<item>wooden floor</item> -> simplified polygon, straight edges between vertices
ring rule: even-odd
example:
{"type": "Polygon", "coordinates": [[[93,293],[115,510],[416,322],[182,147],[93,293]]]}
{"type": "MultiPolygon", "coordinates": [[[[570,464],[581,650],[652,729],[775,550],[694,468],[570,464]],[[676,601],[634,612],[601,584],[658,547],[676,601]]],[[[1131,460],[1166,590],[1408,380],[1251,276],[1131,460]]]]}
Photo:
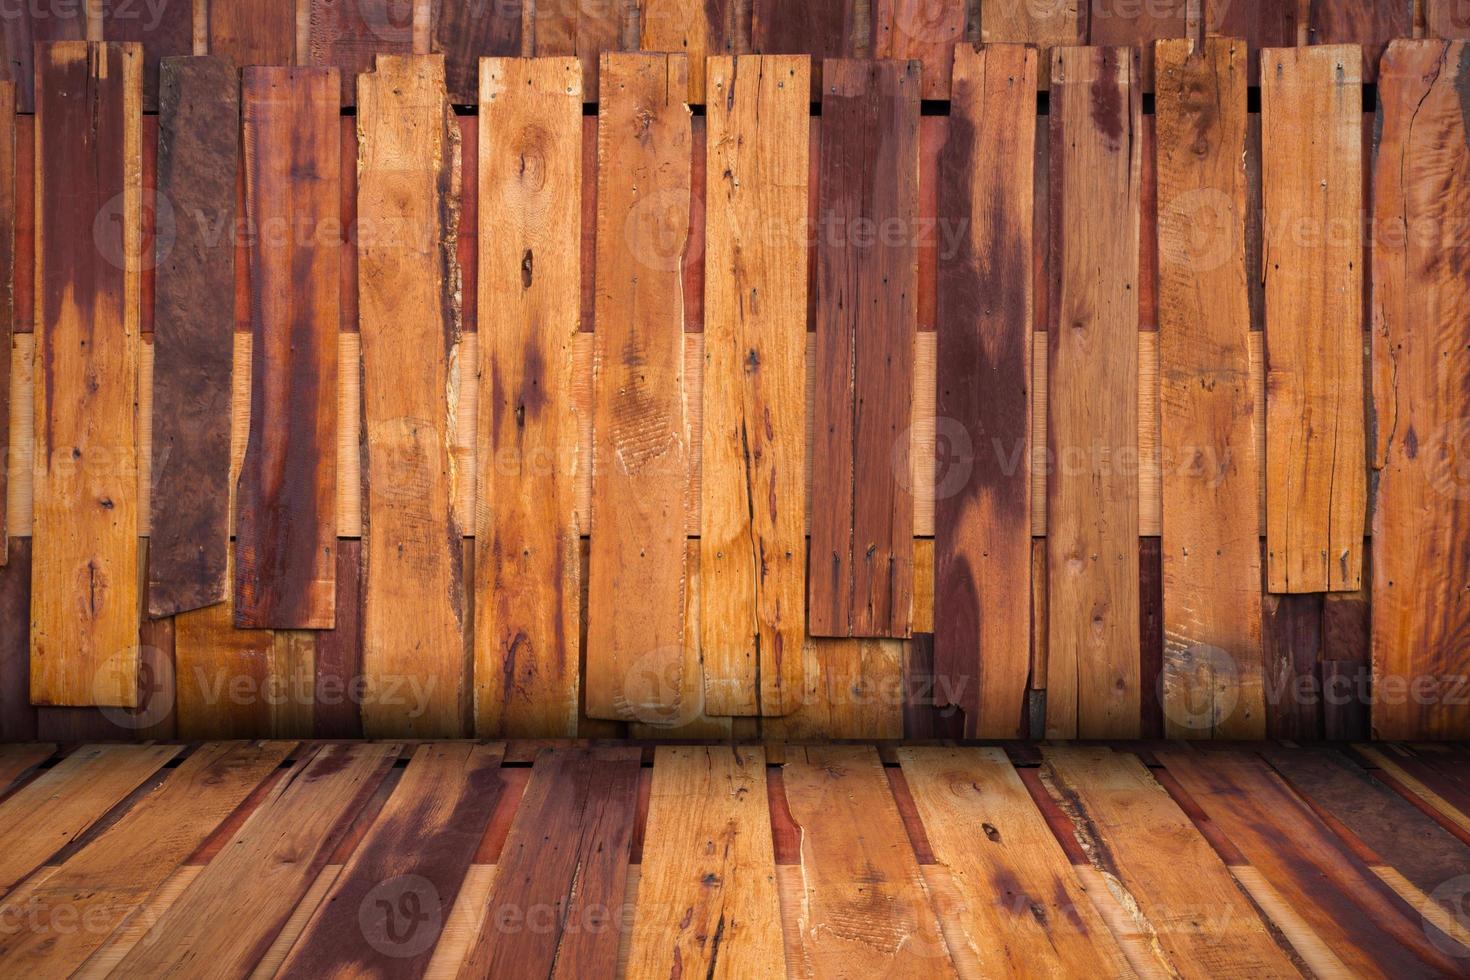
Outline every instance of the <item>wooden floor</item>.
{"type": "Polygon", "coordinates": [[[434,976],[581,977],[966,976],[1453,976],[1470,974],[1470,752],[1463,746],[1222,747],[1146,746],[661,746],[573,743],[239,743],[0,747],[0,976],[434,976]]]}

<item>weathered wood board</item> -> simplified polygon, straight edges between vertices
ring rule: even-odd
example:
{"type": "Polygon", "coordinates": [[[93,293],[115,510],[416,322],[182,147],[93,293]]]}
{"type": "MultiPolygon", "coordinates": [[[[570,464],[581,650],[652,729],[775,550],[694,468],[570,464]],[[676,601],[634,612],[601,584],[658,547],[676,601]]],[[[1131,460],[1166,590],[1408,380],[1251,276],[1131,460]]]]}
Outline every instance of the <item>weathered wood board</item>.
{"type": "Polygon", "coordinates": [[[14,330],[18,318],[15,299],[17,205],[19,197],[29,196],[32,187],[19,185],[17,171],[17,128],[15,120],[17,88],[14,82],[0,82],[0,445],[5,449],[0,455],[0,568],[8,561],[8,506],[10,450],[10,425],[12,410],[11,360],[14,330]]]}
{"type": "Polygon", "coordinates": [[[102,40],[118,42],[136,42],[142,45],[144,57],[143,106],[145,111],[158,111],[161,85],[160,68],[162,59],[175,56],[186,56],[193,53],[194,17],[194,0],[154,0],[150,3],[139,0],[101,0],[99,14],[101,21],[102,40]]]}
{"type": "Polygon", "coordinates": [[[243,66],[288,66],[296,64],[297,21],[299,0],[207,0],[209,53],[243,66]]]}
{"type": "Polygon", "coordinates": [[[1159,283],[1160,421],[1162,457],[1174,462],[1163,468],[1163,669],[1165,733],[1171,737],[1261,738],[1266,724],[1261,655],[1261,575],[1257,497],[1261,469],[1255,454],[1255,400],[1250,375],[1250,316],[1245,253],[1247,94],[1246,46],[1243,42],[1212,38],[1195,52],[1187,40],[1160,42],[1156,62],[1159,283]]]}
{"type": "Polygon", "coordinates": [[[445,94],[442,57],[379,55],[374,72],[359,76],[358,266],[367,495],[366,566],[363,669],[366,686],[363,720],[367,737],[455,737],[463,730],[462,704],[470,688],[465,673],[464,577],[460,529],[451,511],[459,477],[450,456],[459,394],[450,377],[460,340],[460,280],[456,254],[460,215],[459,132],[445,94]],[[408,678],[429,694],[427,710],[417,714],[388,694],[408,678]]]}
{"type": "MultiPolygon", "coordinates": [[[[603,53],[638,50],[637,32],[638,0],[602,0],[592,3],[581,0],[537,0],[532,9],[532,49],[526,52],[538,57],[557,56],[577,56],[582,63],[584,99],[590,102],[599,101],[599,64],[603,53]]],[[[683,101],[687,91],[687,72],[685,85],[668,93],[670,100],[683,101]]]]}
{"type": "Polygon", "coordinates": [[[1465,85],[1470,82],[1470,48],[1461,42],[1405,41],[1390,45],[1380,82],[1381,132],[1374,187],[1376,226],[1373,259],[1373,383],[1377,430],[1374,462],[1379,471],[1373,527],[1372,652],[1375,696],[1372,723],[1379,738],[1470,739],[1470,707],[1462,696],[1470,616],[1470,391],[1465,380],[1470,374],[1470,288],[1464,276],[1470,254],[1460,215],[1470,203],[1470,130],[1463,115],[1465,85]]]}
{"type": "MultiPolygon", "coordinates": [[[[338,69],[342,84],[342,104],[347,107],[357,104],[359,74],[373,72],[376,57],[386,55],[409,55],[413,53],[414,18],[415,0],[366,0],[362,2],[341,2],[337,0],[306,0],[309,6],[306,40],[305,62],[314,67],[334,67],[338,69]]],[[[503,4],[490,4],[491,11],[503,4]]]]}
{"type": "Polygon", "coordinates": [[[1064,48],[1053,50],[1050,148],[1052,267],[1054,295],[1048,327],[1048,629],[1047,733],[1050,737],[1127,738],[1139,735],[1139,445],[1138,404],[1139,365],[1138,240],[1140,213],[1140,99],[1135,56],[1130,48],[1064,48]]]}
{"type": "Polygon", "coordinates": [[[906,442],[912,425],[914,336],[917,329],[917,257],[919,78],[918,62],[827,61],[821,133],[816,289],[816,374],[818,385],[814,422],[812,494],[822,505],[812,510],[808,596],[809,628],[812,636],[906,638],[911,635],[914,505],[906,442]]]}
{"type": "MultiPolygon", "coordinates": [[[[981,4],[978,11],[980,39],[986,44],[1003,43],[1023,43],[1036,45],[1039,52],[1038,87],[1047,88],[1050,82],[1053,47],[1086,44],[1088,19],[1086,5],[1082,0],[1068,0],[1068,2],[1043,4],[986,2],[981,4]]],[[[1037,214],[1044,214],[1046,209],[1038,207],[1037,214]]],[[[1041,139],[1047,138],[1043,127],[1041,139]]]]}
{"type": "Polygon", "coordinates": [[[1299,4],[1295,2],[1280,2],[1276,0],[1204,0],[1202,14],[1203,27],[1207,35],[1214,34],[1229,38],[1243,39],[1248,46],[1249,72],[1249,85],[1258,85],[1261,49],[1287,47],[1296,44],[1298,35],[1299,4]]]}
{"type": "Polygon", "coordinates": [[[1379,62],[1391,40],[1415,37],[1416,8],[1421,4],[1415,0],[1308,0],[1307,40],[1312,44],[1343,45],[1362,45],[1364,57],[1362,76],[1364,81],[1372,83],[1379,79],[1379,62]]]}
{"type": "Polygon", "coordinates": [[[690,104],[704,104],[706,100],[706,58],[747,53],[750,47],[749,22],[750,0],[641,0],[639,6],[641,50],[685,53],[690,58],[689,99],[690,104]]]}
{"type": "Polygon", "coordinates": [[[140,359],[141,163],[142,49],[135,44],[62,43],[38,46],[35,190],[39,220],[36,235],[37,331],[31,630],[31,701],[43,705],[134,707],[137,703],[139,594],[137,394],[140,359]]]}
{"type": "Polygon", "coordinates": [[[747,56],[709,59],[708,173],[718,175],[707,201],[700,549],[700,634],[708,715],[787,715],[800,704],[804,671],[801,653],[806,626],[804,505],[806,463],[807,295],[804,228],[808,201],[808,61],[800,56],[747,56]]]}
{"type": "Polygon", "coordinates": [[[683,100],[687,91],[687,58],[682,55],[605,55],[601,58],[605,98],[600,103],[594,418],[593,519],[604,531],[591,537],[585,700],[589,717],[673,726],[698,716],[703,687],[697,652],[685,645],[684,611],[687,582],[685,531],[690,440],[684,397],[684,347],[681,266],[689,227],[690,115],[683,100]]]}
{"type": "Polygon", "coordinates": [[[959,232],[958,242],[941,257],[938,271],[934,575],[935,669],[965,711],[966,732],[975,737],[1014,737],[1026,735],[1026,699],[1031,663],[1031,454],[1034,306],[1030,275],[1033,252],[1037,54],[1029,46],[996,44],[977,49],[963,44],[955,50],[953,99],[947,137],[939,159],[938,219],[959,232]]]}
{"type": "Polygon", "coordinates": [[[935,2],[931,0],[869,0],[873,7],[872,52],[874,58],[903,60],[914,59],[922,62],[922,98],[941,100],[951,98],[951,85],[956,46],[964,42],[968,33],[968,15],[976,5],[965,2],[935,2]]]}
{"type": "Polygon", "coordinates": [[[820,101],[824,96],[823,76],[824,62],[831,59],[852,59],[868,57],[872,54],[873,17],[871,1],[860,5],[852,0],[810,0],[800,3],[792,3],[785,0],[750,0],[752,45],[750,49],[759,54],[806,54],[812,59],[811,101],[820,101]]]}
{"type": "Polygon", "coordinates": [[[1095,46],[1131,46],[1138,52],[1140,68],[1139,81],[1145,92],[1154,92],[1155,80],[1154,48],[1157,40],[1190,38],[1195,36],[1198,22],[1198,5],[1203,0],[1158,0],[1148,3],[1121,3],[1116,0],[1089,0],[1090,14],[1088,21],[1089,43],[1095,46]]]}
{"type": "Polygon", "coordinates": [[[481,57],[497,58],[514,57],[529,53],[524,25],[533,8],[530,3],[485,3],[478,0],[436,0],[433,4],[433,49],[445,56],[447,86],[450,99],[454,104],[473,105],[478,102],[481,74],[481,57]]]}
{"type": "Polygon", "coordinates": [[[158,198],[169,202],[172,238],[159,241],[155,282],[152,405],[152,431],[148,571],[148,612],[159,619],[224,601],[229,536],[230,404],[233,377],[235,250],[231,235],[236,223],[236,187],[239,170],[239,80],[234,65],[216,58],[165,58],[161,69],[158,198]]]}
{"type": "Polygon", "coordinates": [[[581,454],[573,349],[580,327],[582,168],[582,68],[577,58],[501,59],[482,62],[478,167],[480,241],[478,286],[484,326],[478,350],[478,395],[475,611],[475,728],[480,736],[564,737],[576,734],[580,665],[581,548],[575,491],[591,462],[581,454]]]}
{"type": "Polygon", "coordinates": [[[85,40],[88,36],[86,10],[82,3],[68,4],[64,3],[50,4],[21,3],[10,9],[0,23],[0,30],[3,34],[6,71],[4,77],[16,85],[16,112],[35,113],[36,70],[35,51],[42,43],[85,40]]]}
{"type": "Polygon", "coordinates": [[[1267,580],[1273,593],[1355,591],[1361,585],[1367,501],[1364,378],[1363,170],[1361,52],[1355,45],[1267,50],[1262,59],[1262,170],[1265,240],[1267,388],[1267,580]]]}
{"type": "Polygon", "coordinates": [[[335,617],[336,481],[340,201],[339,81],[335,69],[246,68],[242,88],[247,217],[257,231],[249,243],[250,313],[253,337],[250,435],[237,489],[235,622],[239,628],[330,629],[335,617]]]}

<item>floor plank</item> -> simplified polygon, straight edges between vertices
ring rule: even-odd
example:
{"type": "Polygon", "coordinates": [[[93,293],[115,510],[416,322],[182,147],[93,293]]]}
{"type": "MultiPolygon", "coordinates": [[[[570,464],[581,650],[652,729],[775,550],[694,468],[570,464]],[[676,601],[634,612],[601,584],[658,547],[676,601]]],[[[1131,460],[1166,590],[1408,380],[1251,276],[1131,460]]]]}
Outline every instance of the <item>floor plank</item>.
{"type": "Polygon", "coordinates": [[[0,794],[4,793],[14,782],[28,771],[50,758],[56,752],[56,744],[2,744],[0,748],[0,794]]]}

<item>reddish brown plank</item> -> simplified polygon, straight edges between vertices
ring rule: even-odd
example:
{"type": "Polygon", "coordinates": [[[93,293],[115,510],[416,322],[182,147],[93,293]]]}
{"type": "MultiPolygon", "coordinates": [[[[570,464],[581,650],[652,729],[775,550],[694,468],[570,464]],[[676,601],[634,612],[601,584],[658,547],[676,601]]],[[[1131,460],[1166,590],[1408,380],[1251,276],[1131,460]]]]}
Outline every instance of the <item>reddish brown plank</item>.
{"type": "Polygon", "coordinates": [[[1380,60],[1391,40],[1414,37],[1415,0],[1309,0],[1308,38],[1310,44],[1358,44],[1363,46],[1363,81],[1371,83],[1378,79],[1380,60]]]}
{"type": "Polygon", "coordinates": [[[277,977],[304,978],[347,975],[419,978],[432,956],[502,789],[499,771],[505,746],[459,743],[420,745],[394,790],[289,955],[277,977]]]}
{"type": "Polygon", "coordinates": [[[434,22],[433,49],[445,55],[447,87],[452,103],[473,105],[478,103],[480,59],[484,57],[512,57],[524,54],[523,22],[532,5],[525,3],[486,3],[481,0],[435,0],[433,11],[434,22]]]}
{"type": "Polygon", "coordinates": [[[1321,678],[1318,665],[1322,650],[1322,595],[1263,595],[1262,636],[1266,691],[1266,733],[1269,738],[1311,741],[1322,738],[1323,718],[1321,678]]]}
{"type": "Polygon", "coordinates": [[[362,737],[361,707],[364,694],[362,665],[363,633],[363,570],[362,541],[355,540],[339,540],[337,550],[337,589],[336,622],[333,629],[315,634],[313,732],[316,738],[349,739],[362,737]]]}
{"type": "Polygon", "coordinates": [[[496,878],[478,936],[460,971],[461,979],[539,976],[607,976],[615,971],[622,925],[621,913],[635,819],[640,753],[637,749],[561,749],[541,752],[497,863],[496,878]]]}
{"type": "Polygon", "coordinates": [[[962,230],[956,247],[948,248],[940,261],[937,330],[937,459],[935,479],[935,668],[943,691],[959,693],[970,737],[1024,737],[1030,661],[1031,597],[1031,390],[1034,317],[1030,276],[1033,251],[1035,100],[1038,64],[1034,49],[1019,45],[959,46],[955,52],[953,99],[947,137],[939,161],[939,219],[946,226],[962,230]]]}
{"type": "Polygon", "coordinates": [[[1244,39],[1248,46],[1249,68],[1249,84],[1259,84],[1260,49],[1270,47],[1287,47],[1296,44],[1298,29],[1298,3],[1293,0],[1203,0],[1203,25],[1206,33],[1244,39]]]}
{"type": "Polygon", "coordinates": [[[11,375],[13,340],[17,318],[15,300],[17,198],[31,195],[31,185],[20,185],[17,180],[16,85],[10,81],[0,84],[0,568],[8,561],[8,475],[10,460],[11,375]]]}
{"type": "Polygon", "coordinates": [[[248,219],[257,231],[249,246],[251,315],[253,339],[250,434],[237,492],[236,625],[241,628],[329,629],[334,625],[339,272],[340,173],[339,82],[335,69],[247,68],[242,82],[248,219]]]}
{"type": "MultiPolygon", "coordinates": [[[[342,105],[355,106],[357,99],[357,75],[373,70],[375,55],[412,54],[414,0],[308,0],[309,10],[307,63],[315,67],[334,67],[339,70],[342,86],[342,105]]],[[[503,7],[502,3],[488,4],[491,11],[503,7]]]]}
{"type": "Polygon", "coordinates": [[[193,25],[195,0],[101,0],[102,39],[108,41],[127,41],[141,43],[144,54],[144,86],[143,103],[145,111],[157,111],[159,107],[161,60],[167,57],[193,54],[193,25]]]}
{"type": "Polygon", "coordinates": [[[905,448],[912,420],[913,352],[917,321],[917,257],[919,77],[918,63],[828,61],[821,131],[818,237],[816,372],[818,388],[814,426],[811,535],[809,585],[809,629],[813,636],[905,638],[911,634],[914,504],[905,448]]]}
{"type": "Polygon", "coordinates": [[[14,538],[9,541],[7,564],[0,566],[0,741],[31,741],[37,739],[37,710],[31,706],[29,696],[29,635],[31,564],[31,538],[14,538]]]}
{"type": "Polygon", "coordinates": [[[5,53],[5,78],[14,82],[17,90],[16,111],[30,113],[35,111],[35,75],[33,55],[36,45],[45,42],[82,40],[86,38],[85,6],[81,3],[64,3],[41,4],[27,2],[14,4],[0,19],[0,29],[3,33],[5,53]]]}
{"type": "Polygon", "coordinates": [[[1462,39],[1470,37],[1470,0],[1424,0],[1426,37],[1449,39],[1462,39]]]}
{"type": "Polygon", "coordinates": [[[859,3],[855,0],[806,0],[798,3],[787,0],[751,0],[752,50],[759,54],[808,54],[812,59],[812,101],[819,101],[824,97],[823,62],[828,59],[849,59],[867,57],[872,53],[873,20],[871,3],[859,3]]]}
{"type": "Polygon", "coordinates": [[[1091,0],[1088,24],[1091,44],[1098,46],[1130,46],[1138,53],[1142,91],[1153,91],[1155,83],[1154,56],[1154,41],[1162,39],[1181,39],[1186,37],[1189,20],[1189,7],[1201,1],[1194,0],[1091,0]]]}
{"type": "Polygon", "coordinates": [[[973,4],[960,0],[870,0],[874,15],[872,47],[873,56],[880,59],[917,60],[922,63],[922,94],[924,99],[947,99],[951,97],[952,71],[955,59],[956,45],[964,41],[967,35],[967,19],[973,4]]]}
{"type": "MultiPolygon", "coordinates": [[[[531,9],[534,15],[532,49],[526,53],[538,56],[577,56],[583,64],[583,93],[585,101],[597,101],[599,97],[599,63],[601,55],[607,52],[638,50],[638,39],[635,28],[638,15],[638,0],[538,0],[531,9]]],[[[687,75],[684,87],[668,94],[681,102],[687,96],[687,75]]]]}
{"type": "Polygon", "coordinates": [[[209,33],[209,53],[243,66],[288,66],[295,63],[297,27],[296,22],[298,0],[208,0],[209,33]]]}
{"type": "Polygon", "coordinates": [[[239,155],[239,82],[234,66],[215,58],[167,58],[162,68],[158,182],[160,201],[167,201],[171,236],[160,241],[155,297],[150,538],[148,572],[148,607],[151,617],[165,617],[224,601],[229,530],[230,412],[233,368],[236,189],[239,155]]]}

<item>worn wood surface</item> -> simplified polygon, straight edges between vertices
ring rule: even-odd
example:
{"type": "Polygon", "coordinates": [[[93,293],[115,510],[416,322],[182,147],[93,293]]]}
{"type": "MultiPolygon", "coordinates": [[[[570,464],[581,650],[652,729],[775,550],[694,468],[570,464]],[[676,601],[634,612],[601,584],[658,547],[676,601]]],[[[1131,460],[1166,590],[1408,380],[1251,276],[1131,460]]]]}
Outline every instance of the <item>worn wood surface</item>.
{"type": "Polygon", "coordinates": [[[1267,385],[1267,574],[1270,591],[1277,593],[1353,591],[1361,585],[1367,490],[1364,408],[1362,207],[1363,187],[1361,53],[1352,45],[1270,50],[1262,59],[1262,141],[1265,242],[1267,385]]]}
{"type": "Polygon", "coordinates": [[[296,64],[297,17],[299,0],[207,0],[209,53],[243,66],[288,66],[296,64]]]}
{"type": "Polygon", "coordinates": [[[1200,0],[1163,0],[1159,2],[1135,4],[1121,3],[1116,0],[1090,0],[1090,13],[1088,19],[1089,43],[1096,46],[1130,46],[1138,52],[1140,70],[1139,81],[1145,92],[1155,91],[1155,45],[1158,40],[1197,37],[1198,15],[1200,0]]]}
{"type": "Polygon", "coordinates": [[[35,471],[31,625],[31,701],[42,705],[134,707],[137,703],[139,594],[137,393],[140,352],[141,119],[142,51],[137,45],[68,42],[39,48],[35,192],[40,220],[36,235],[37,335],[35,471]]]}
{"type": "Polygon", "coordinates": [[[589,717],[669,725],[683,724],[697,715],[703,688],[696,652],[684,643],[684,611],[687,577],[684,528],[690,439],[685,412],[681,265],[689,225],[690,123],[686,106],[687,60],[683,55],[606,55],[602,60],[605,97],[600,105],[593,490],[593,520],[616,531],[591,536],[585,700],[589,717]]]}
{"type": "Polygon", "coordinates": [[[459,477],[450,455],[459,395],[450,378],[460,339],[459,273],[455,256],[460,217],[459,132],[445,97],[443,59],[432,56],[379,56],[375,72],[359,76],[359,291],[367,477],[366,587],[364,601],[364,732],[370,737],[454,737],[463,729],[462,705],[470,690],[465,673],[464,577],[460,529],[451,511],[459,477]],[[385,693],[400,688],[406,678],[416,679],[431,699],[422,714],[412,714],[385,693]]]}
{"type": "Polygon", "coordinates": [[[963,234],[940,261],[937,305],[934,616],[935,668],[965,711],[966,732],[977,737],[1014,737],[1026,734],[1025,705],[1031,662],[1031,454],[1034,309],[1030,272],[1033,250],[1035,117],[1028,109],[1034,103],[1038,66],[1035,51],[1018,45],[958,46],[954,61],[954,93],[947,137],[939,159],[938,216],[963,234]]]}
{"type": "Polygon", "coordinates": [[[335,69],[246,68],[242,88],[247,217],[258,231],[249,247],[250,307],[253,341],[250,436],[238,484],[236,519],[236,625],[241,628],[329,629],[335,622],[335,521],[338,351],[339,251],[337,247],[341,142],[337,126],[339,83],[335,69]]]}
{"type": "Polygon", "coordinates": [[[829,732],[850,732],[854,738],[890,739],[904,737],[903,660],[906,641],[871,639],[824,639],[808,637],[803,645],[804,692],[797,709],[787,716],[762,718],[762,731],[765,737],[801,741],[826,739],[829,732]]]}
{"type": "Polygon", "coordinates": [[[158,111],[160,103],[160,66],[163,58],[193,54],[194,0],[156,0],[152,3],[144,3],[137,0],[100,0],[101,40],[116,42],[136,42],[142,45],[144,58],[143,107],[148,112],[158,111]]]}
{"type": "Polygon", "coordinates": [[[1054,737],[1126,738],[1140,733],[1138,556],[1139,490],[1137,240],[1140,216],[1140,95],[1134,58],[1128,48],[1060,48],[1053,55],[1050,171],[1053,290],[1048,337],[1048,615],[1047,735],[1054,737]]]}
{"type": "Polygon", "coordinates": [[[752,50],[759,54],[807,54],[811,59],[812,102],[824,99],[823,64],[826,60],[864,58],[872,55],[873,0],[861,5],[850,0],[813,0],[803,3],[790,3],[785,0],[751,0],[752,50]]]}
{"type": "Polygon", "coordinates": [[[173,239],[165,255],[160,242],[153,319],[152,448],[148,568],[148,612],[156,619],[224,602],[229,529],[230,409],[233,364],[235,253],[233,240],[219,230],[234,228],[239,160],[239,82],[235,66],[216,58],[167,58],[161,67],[158,193],[171,207],[173,239]]]}
{"type": "Polygon", "coordinates": [[[1470,420],[1470,392],[1464,381],[1470,365],[1470,333],[1465,326],[1470,297],[1462,272],[1470,261],[1470,243],[1456,233],[1462,208],[1470,201],[1465,86],[1470,79],[1470,49],[1462,43],[1424,41],[1394,43],[1385,59],[1380,91],[1382,125],[1374,187],[1375,213],[1380,229],[1373,252],[1373,384],[1377,429],[1374,464],[1379,470],[1373,526],[1372,641],[1375,698],[1372,722],[1376,737],[1470,738],[1470,707],[1456,693],[1463,685],[1465,646],[1470,632],[1470,548],[1465,530],[1470,519],[1470,420]]]}
{"type": "Polygon", "coordinates": [[[1379,79],[1379,63],[1390,41],[1415,36],[1416,0],[1308,0],[1307,38],[1310,44],[1347,45],[1362,45],[1364,55],[1363,80],[1371,83],[1379,79]]]}
{"type": "Polygon", "coordinates": [[[485,61],[481,82],[478,168],[480,241],[479,304],[497,325],[483,334],[478,350],[478,395],[475,614],[475,725],[479,735],[555,736],[575,735],[580,671],[581,548],[575,490],[591,461],[580,451],[579,426],[584,420],[572,393],[577,371],[573,351],[579,328],[582,98],[581,64],[574,58],[496,59],[485,61]]]}
{"type": "Polygon", "coordinates": [[[1065,2],[1042,4],[984,2],[980,4],[978,13],[980,38],[984,43],[1027,43],[1036,45],[1039,52],[1038,84],[1042,88],[1048,88],[1053,64],[1052,50],[1056,47],[1084,44],[1087,39],[1087,6],[1084,0],[1065,0],[1065,2]]]}
{"type": "Polygon", "coordinates": [[[747,53],[750,47],[749,23],[750,5],[748,0],[640,0],[640,49],[688,54],[690,61],[688,102],[703,105],[706,101],[706,58],[747,53]]]}
{"type": "Polygon", "coordinates": [[[1463,0],[1424,0],[1425,36],[1430,38],[1459,39],[1470,37],[1470,5],[1463,0]]]}
{"type": "Polygon", "coordinates": [[[1261,49],[1289,47],[1297,43],[1300,3],[1275,0],[1203,0],[1202,19],[1205,32],[1229,38],[1238,38],[1246,41],[1249,64],[1249,85],[1259,85],[1261,49]]]}
{"type": "Polygon", "coordinates": [[[930,0],[869,0],[873,9],[872,56],[881,59],[922,61],[922,97],[926,99],[947,99],[951,97],[951,86],[956,47],[968,37],[968,15],[975,5],[961,0],[957,2],[934,2],[930,0]]]}
{"type": "Polygon", "coordinates": [[[714,715],[787,715],[800,704],[804,671],[801,652],[806,627],[804,503],[806,463],[807,293],[804,234],[808,195],[808,63],[793,56],[749,56],[709,60],[708,172],[717,176],[707,204],[700,544],[700,631],[707,713],[714,715]]]}
{"type": "Polygon", "coordinates": [[[10,364],[14,330],[18,316],[15,299],[17,205],[19,198],[29,196],[31,187],[19,184],[17,170],[17,128],[15,120],[17,88],[13,82],[0,82],[0,444],[6,448],[4,454],[0,454],[0,568],[8,562],[8,506],[10,455],[10,429],[13,395],[10,364]]]}
{"type": "Polygon", "coordinates": [[[905,638],[911,635],[914,502],[904,443],[912,424],[914,335],[916,330],[918,167],[919,72],[917,63],[829,61],[825,69],[817,238],[816,306],[816,367],[818,386],[814,421],[812,493],[825,505],[813,509],[810,540],[809,627],[812,636],[905,638]]]}
{"type": "Polygon", "coordinates": [[[626,970],[630,976],[665,976],[687,971],[707,977],[782,976],[786,971],[773,861],[773,848],[766,788],[765,754],[760,748],[659,748],[655,758],[635,916],[626,970]]]}
{"type": "Polygon", "coordinates": [[[525,33],[524,23],[533,7],[530,3],[483,3],[476,0],[436,0],[433,4],[433,48],[445,57],[447,86],[450,100],[456,104],[473,105],[478,102],[481,74],[480,59],[485,57],[502,58],[526,54],[529,40],[525,33]]]}
{"type": "Polygon", "coordinates": [[[1245,248],[1247,99],[1246,47],[1241,42],[1212,38],[1196,53],[1187,40],[1160,43],[1157,53],[1157,155],[1159,248],[1160,418],[1162,455],[1174,463],[1163,468],[1164,719],[1166,733],[1173,737],[1262,738],[1266,724],[1261,658],[1261,570],[1256,492],[1261,475],[1254,442],[1255,393],[1250,383],[1250,319],[1245,248]]]}
{"type": "MultiPolygon", "coordinates": [[[[342,106],[357,105],[359,74],[373,72],[376,57],[386,55],[408,55],[413,54],[414,0],[365,0],[361,2],[342,2],[338,0],[306,0],[309,4],[306,62],[315,67],[334,67],[338,69],[342,85],[342,106]]],[[[490,10],[502,5],[490,4],[490,10]]]]}
{"type": "Polygon", "coordinates": [[[35,111],[36,73],[35,50],[42,43],[84,40],[88,38],[86,11],[82,4],[41,4],[23,3],[8,11],[0,25],[4,40],[6,79],[16,84],[16,112],[31,113],[35,111]]]}
{"type": "MultiPolygon", "coordinates": [[[[532,9],[532,46],[528,53],[538,57],[557,56],[576,56],[582,62],[584,99],[591,102],[598,101],[600,88],[599,65],[603,53],[635,50],[639,48],[637,33],[638,0],[608,0],[590,4],[582,0],[537,0],[532,9]]],[[[669,99],[683,101],[687,89],[687,74],[683,85],[670,86],[669,99]]]]}

